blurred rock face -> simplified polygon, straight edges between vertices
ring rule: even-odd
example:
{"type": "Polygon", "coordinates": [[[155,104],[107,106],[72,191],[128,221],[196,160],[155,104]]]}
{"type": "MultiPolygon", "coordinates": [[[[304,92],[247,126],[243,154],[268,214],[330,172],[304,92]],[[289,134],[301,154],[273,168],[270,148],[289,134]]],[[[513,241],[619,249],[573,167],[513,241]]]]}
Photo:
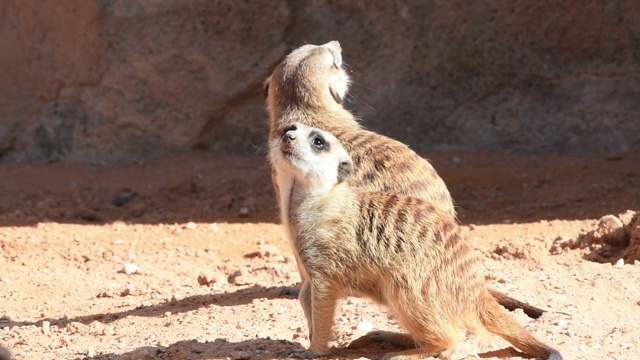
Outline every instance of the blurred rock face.
{"type": "Polygon", "coordinates": [[[640,150],[640,2],[625,1],[476,1],[471,5],[465,1],[357,1],[329,5],[323,1],[301,2],[145,1],[141,0],[91,1],[77,0],[51,4],[32,1],[6,0],[0,10],[0,161],[55,160],[98,162],[150,160],[195,148],[219,155],[265,154],[268,120],[264,108],[262,81],[288,52],[299,45],[339,40],[355,81],[347,106],[363,119],[364,125],[410,144],[417,151],[464,149],[529,153],[608,153],[640,150]]]}

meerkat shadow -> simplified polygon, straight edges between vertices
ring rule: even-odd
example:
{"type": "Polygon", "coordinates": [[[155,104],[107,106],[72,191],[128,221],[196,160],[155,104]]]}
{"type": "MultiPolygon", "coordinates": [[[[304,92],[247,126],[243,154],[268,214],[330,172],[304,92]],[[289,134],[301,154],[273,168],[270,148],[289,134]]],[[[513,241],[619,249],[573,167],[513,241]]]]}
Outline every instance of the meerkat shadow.
{"type": "MultiPolygon", "coordinates": [[[[370,332],[352,341],[346,348],[351,352],[365,349],[369,352],[403,351],[418,348],[418,346],[408,334],[404,333],[399,333],[379,330],[370,332]]],[[[536,357],[525,354],[517,350],[513,347],[509,347],[502,349],[483,352],[478,352],[477,355],[480,358],[507,358],[518,357],[526,359],[535,359],[536,357]]]]}
{"type": "Polygon", "coordinates": [[[479,353],[478,352],[478,357],[483,358],[508,358],[519,357],[525,359],[537,359],[537,357],[528,355],[519,351],[513,347],[507,347],[507,348],[479,353]]]}

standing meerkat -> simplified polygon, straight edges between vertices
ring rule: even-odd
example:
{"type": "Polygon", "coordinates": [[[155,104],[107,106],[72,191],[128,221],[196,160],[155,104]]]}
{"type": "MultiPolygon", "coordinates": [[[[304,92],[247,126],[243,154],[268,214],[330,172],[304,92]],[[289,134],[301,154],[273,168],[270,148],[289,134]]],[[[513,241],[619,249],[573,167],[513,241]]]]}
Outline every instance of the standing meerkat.
{"type": "MultiPolygon", "coordinates": [[[[267,96],[267,106],[270,117],[269,143],[281,136],[283,131],[295,123],[301,123],[330,132],[339,140],[349,154],[354,164],[354,172],[348,180],[349,185],[371,191],[393,192],[422,199],[438,209],[439,213],[452,219],[456,218],[453,202],[448,189],[431,164],[402,143],[374,132],[363,129],[352,114],[341,105],[351,82],[342,65],[341,46],[336,40],[322,45],[304,45],[288,55],[265,82],[265,89],[267,96]]],[[[287,208],[287,195],[284,190],[289,187],[287,178],[272,168],[272,176],[281,211],[281,219],[285,228],[289,228],[287,217],[283,209],[287,208]]],[[[536,318],[543,314],[542,310],[493,290],[492,294],[500,304],[511,310],[522,308],[527,315],[536,318]]]]}
{"type": "Polygon", "coordinates": [[[310,298],[310,302],[301,301],[306,310],[310,335],[310,349],[300,352],[292,351],[291,355],[307,358],[328,354],[336,303],[340,297],[353,294],[364,295],[388,307],[401,324],[406,328],[417,345],[414,349],[385,355],[386,359],[416,359],[422,356],[434,356],[452,347],[463,338],[466,331],[476,332],[485,329],[502,337],[527,354],[554,360],[563,359],[559,352],[534,338],[499,304],[486,288],[479,261],[461,235],[457,222],[426,200],[389,192],[375,192],[354,188],[348,184],[348,177],[355,172],[348,153],[334,136],[327,132],[301,124],[293,124],[272,142],[270,152],[272,164],[291,186],[285,190],[288,195],[286,211],[297,258],[305,282],[301,291],[301,298],[310,298]]]}

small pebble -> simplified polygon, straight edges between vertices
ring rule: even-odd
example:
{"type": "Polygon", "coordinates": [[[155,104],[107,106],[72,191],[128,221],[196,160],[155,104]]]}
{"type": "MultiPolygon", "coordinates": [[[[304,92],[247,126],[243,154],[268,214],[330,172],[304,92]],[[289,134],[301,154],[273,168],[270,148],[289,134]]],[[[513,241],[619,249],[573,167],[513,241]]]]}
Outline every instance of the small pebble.
{"type": "Polygon", "coordinates": [[[241,360],[250,359],[252,355],[252,353],[247,351],[232,351],[230,354],[231,358],[234,360],[241,360]]]}
{"type": "Polygon", "coordinates": [[[113,327],[111,326],[105,326],[102,333],[107,336],[111,336],[115,335],[115,331],[113,327]]]}
{"type": "Polygon", "coordinates": [[[136,264],[130,263],[125,263],[121,272],[122,272],[128,275],[135,274],[139,273],[139,268],[136,264]]]}
{"type": "Polygon", "coordinates": [[[48,321],[43,321],[42,324],[42,332],[44,335],[48,335],[50,331],[50,322],[48,321]]]}
{"type": "Polygon", "coordinates": [[[356,330],[359,331],[364,332],[368,332],[372,330],[373,329],[373,325],[369,322],[367,320],[363,320],[357,325],[356,330]]]}
{"type": "Polygon", "coordinates": [[[606,215],[599,219],[598,225],[596,227],[593,232],[593,238],[595,241],[602,242],[615,246],[624,246],[628,241],[628,236],[624,228],[624,225],[620,219],[613,215],[606,215]]]}
{"type": "Polygon", "coordinates": [[[619,259],[614,265],[614,268],[621,268],[623,267],[625,263],[624,264],[624,259],[623,258],[619,259]]]}
{"type": "Polygon", "coordinates": [[[192,230],[197,228],[197,224],[193,222],[189,222],[186,224],[186,228],[192,230]]]}
{"type": "Polygon", "coordinates": [[[253,284],[253,282],[245,275],[240,275],[233,277],[231,282],[230,280],[230,284],[231,283],[238,286],[245,285],[253,284]]]}
{"type": "Polygon", "coordinates": [[[198,284],[201,286],[208,286],[212,281],[212,276],[213,275],[202,272],[198,275],[197,280],[198,284]]]}
{"type": "Polygon", "coordinates": [[[239,212],[240,217],[245,217],[249,215],[249,209],[246,207],[242,207],[239,212]]]}
{"type": "Polygon", "coordinates": [[[621,326],[619,329],[619,330],[621,333],[625,333],[625,334],[629,332],[630,330],[629,328],[625,326],[621,326]]]}

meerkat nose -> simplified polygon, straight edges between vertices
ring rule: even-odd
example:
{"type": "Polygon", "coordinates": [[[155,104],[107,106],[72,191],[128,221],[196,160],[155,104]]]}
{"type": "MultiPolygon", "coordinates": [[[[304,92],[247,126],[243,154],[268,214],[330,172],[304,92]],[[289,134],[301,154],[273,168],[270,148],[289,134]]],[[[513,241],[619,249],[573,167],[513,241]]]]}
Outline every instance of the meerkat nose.
{"type": "Polygon", "coordinates": [[[341,51],[341,47],[339,41],[335,40],[334,40],[325,44],[325,46],[332,48],[338,51],[341,51]]]}
{"type": "Polygon", "coordinates": [[[284,138],[285,141],[290,142],[294,141],[296,138],[296,136],[294,130],[290,130],[285,133],[284,138]]]}

